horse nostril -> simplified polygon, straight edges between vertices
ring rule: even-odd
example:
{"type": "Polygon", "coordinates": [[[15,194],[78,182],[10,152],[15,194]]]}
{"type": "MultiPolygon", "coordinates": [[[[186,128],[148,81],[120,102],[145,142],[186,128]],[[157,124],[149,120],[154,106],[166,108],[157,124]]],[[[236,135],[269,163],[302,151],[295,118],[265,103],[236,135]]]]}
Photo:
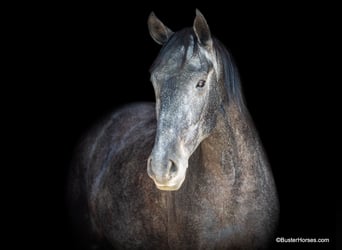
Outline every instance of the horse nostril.
{"type": "Polygon", "coordinates": [[[152,168],[152,164],[151,166],[152,162],[152,157],[149,157],[147,161],[147,171],[149,176],[151,177],[155,176],[154,175],[152,168]]]}
{"type": "Polygon", "coordinates": [[[175,174],[178,170],[177,165],[171,160],[169,160],[169,169],[168,167],[169,171],[169,172],[171,176],[175,174]]]}

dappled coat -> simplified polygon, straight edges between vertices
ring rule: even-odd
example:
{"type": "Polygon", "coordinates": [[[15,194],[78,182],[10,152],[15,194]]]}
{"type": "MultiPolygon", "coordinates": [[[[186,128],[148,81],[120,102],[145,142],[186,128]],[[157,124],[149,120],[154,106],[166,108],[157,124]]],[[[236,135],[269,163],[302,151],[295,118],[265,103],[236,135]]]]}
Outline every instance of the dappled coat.
{"type": "Polygon", "coordinates": [[[206,21],[201,13],[197,11],[193,27],[184,29],[175,33],[167,27],[151,12],[148,22],[150,34],[155,41],[164,46],[151,68],[151,78],[156,96],[156,103],[140,103],[128,105],[116,111],[97,124],[81,141],[76,151],[69,178],[69,199],[71,215],[75,223],[75,230],[79,235],[84,246],[94,249],[101,246],[107,249],[255,249],[266,248],[276,227],[278,215],[278,202],[274,180],[261,144],[243,100],[237,69],[229,53],[219,41],[212,36],[206,21]]]}

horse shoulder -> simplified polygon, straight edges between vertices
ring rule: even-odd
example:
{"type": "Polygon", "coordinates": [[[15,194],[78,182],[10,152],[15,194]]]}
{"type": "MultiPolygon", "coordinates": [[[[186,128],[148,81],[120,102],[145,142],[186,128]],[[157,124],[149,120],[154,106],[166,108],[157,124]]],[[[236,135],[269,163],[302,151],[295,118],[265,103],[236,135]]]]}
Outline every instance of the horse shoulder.
{"type": "Polygon", "coordinates": [[[132,160],[138,157],[139,158],[145,152],[141,149],[141,145],[152,144],[154,140],[155,126],[154,105],[149,103],[137,103],[122,107],[101,122],[99,126],[89,136],[91,142],[84,146],[88,149],[84,156],[88,158],[88,166],[86,170],[88,173],[88,180],[93,187],[99,182],[105,173],[111,166],[115,166],[116,169],[124,163],[122,161],[132,160]]]}
{"type": "MultiPolygon", "coordinates": [[[[109,123],[102,128],[106,131],[98,131],[98,137],[92,159],[98,158],[95,164],[90,165],[88,171],[91,178],[88,193],[89,197],[90,215],[96,226],[98,233],[104,235],[116,246],[128,244],[133,244],[132,249],[137,242],[145,242],[151,244],[150,235],[158,235],[159,230],[165,231],[164,210],[165,205],[160,198],[160,194],[155,187],[153,181],[149,179],[146,171],[147,159],[152,149],[154,141],[156,128],[155,111],[154,104],[135,104],[124,107],[118,110],[106,121],[109,123]]],[[[158,238],[163,236],[154,236],[158,238]]]]}

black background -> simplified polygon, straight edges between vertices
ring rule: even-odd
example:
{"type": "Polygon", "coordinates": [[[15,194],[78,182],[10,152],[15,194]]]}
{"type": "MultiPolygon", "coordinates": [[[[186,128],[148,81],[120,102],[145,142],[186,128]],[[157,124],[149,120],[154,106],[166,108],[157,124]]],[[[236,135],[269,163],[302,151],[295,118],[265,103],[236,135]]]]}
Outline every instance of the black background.
{"type": "MultiPolygon", "coordinates": [[[[322,156],[322,129],[318,124],[324,117],[321,97],[324,93],[318,75],[322,62],[319,62],[322,13],[318,6],[236,4],[214,5],[209,3],[184,6],[165,4],[159,6],[148,4],[141,6],[129,2],[120,6],[111,6],[87,4],[32,6],[20,23],[12,17],[15,27],[9,40],[15,48],[9,64],[18,63],[21,69],[11,76],[16,97],[12,102],[11,117],[20,120],[14,127],[22,142],[18,146],[27,153],[11,158],[22,166],[20,175],[15,180],[18,192],[11,196],[11,203],[19,205],[11,222],[10,235],[15,235],[14,244],[22,243],[45,249],[57,248],[64,249],[72,248],[72,238],[67,216],[65,200],[65,178],[74,147],[82,134],[101,117],[122,104],[137,101],[154,101],[154,95],[148,71],[160,48],[150,37],[147,28],[147,17],[152,10],[173,31],[192,25],[196,6],[204,14],[213,34],[229,48],[238,66],[248,107],[258,130],[271,164],[278,189],[281,209],[278,237],[330,238],[330,244],[274,244],[273,249],[325,249],[334,248],[336,228],[336,201],[333,194],[332,167],[322,156]],[[24,80],[17,84],[19,78],[24,80]]],[[[26,6],[20,6],[20,10],[25,12],[26,6]]]]}

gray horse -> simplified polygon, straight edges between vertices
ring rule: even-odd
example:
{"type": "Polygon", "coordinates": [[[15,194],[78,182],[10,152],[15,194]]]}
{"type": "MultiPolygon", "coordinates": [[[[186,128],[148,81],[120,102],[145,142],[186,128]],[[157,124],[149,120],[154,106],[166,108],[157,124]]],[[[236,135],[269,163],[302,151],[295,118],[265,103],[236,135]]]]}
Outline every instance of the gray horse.
{"type": "Polygon", "coordinates": [[[257,249],[266,248],[272,238],[278,219],[278,202],[274,180],[258,136],[243,100],[238,72],[230,55],[221,43],[211,35],[207,22],[201,13],[197,10],[193,26],[174,33],[159,20],[153,13],[149,16],[148,25],[151,36],[155,41],[163,46],[151,69],[151,79],[156,97],[156,103],[141,103],[125,106],[104,119],[83,138],[76,152],[69,179],[69,198],[71,214],[83,243],[93,249],[97,249],[101,246],[107,249],[257,249]]]}

